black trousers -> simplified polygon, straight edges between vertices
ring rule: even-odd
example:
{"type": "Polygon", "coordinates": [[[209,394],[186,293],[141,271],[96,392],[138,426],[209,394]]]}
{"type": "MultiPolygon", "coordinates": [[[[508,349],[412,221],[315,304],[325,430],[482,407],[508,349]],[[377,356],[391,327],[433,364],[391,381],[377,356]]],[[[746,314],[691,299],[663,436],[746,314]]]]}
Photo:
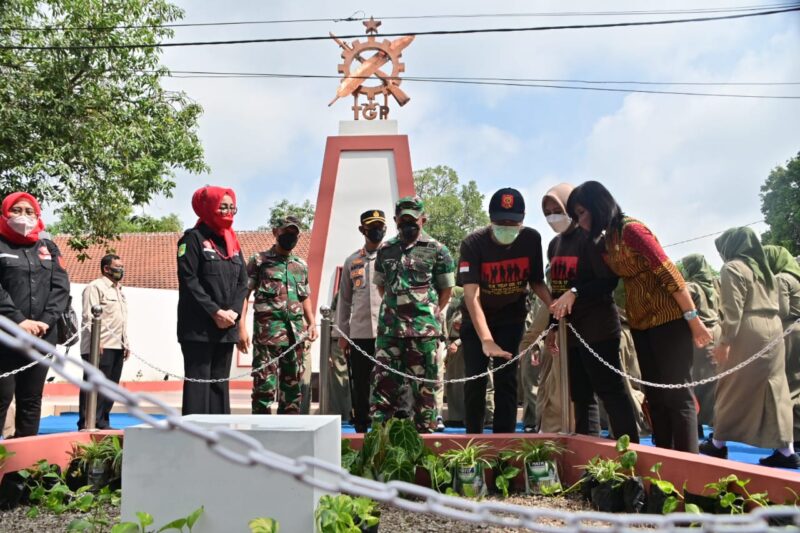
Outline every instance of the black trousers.
{"type": "MultiPolygon", "coordinates": [[[[15,437],[33,436],[38,434],[40,420],[43,389],[48,370],[47,366],[39,364],[18,374],[4,378],[0,382],[0,424],[4,424],[10,404],[16,398],[15,437]]],[[[2,352],[0,356],[0,373],[4,373],[21,367],[31,362],[27,357],[13,352],[2,352]]]]}
{"type": "MultiPolygon", "coordinates": [[[[100,356],[98,367],[107,378],[119,384],[122,371],[124,358],[124,349],[104,349],[100,356]]],[[[109,416],[113,406],[113,400],[107,398],[100,393],[97,394],[96,416],[96,429],[106,429],[110,427],[109,416]]],[[[81,391],[79,395],[79,412],[78,429],[81,430],[85,428],[85,423],[86,407],[88,402],[89,392],[81,391]]],[[[85,361],[89,361],[90,354],[80,354],[85,361]]],[[[84,381],[88,378],[84,372],[84,381]]]]}
{"type": "MultiPolygon", "coordinates": [[[[493,433],[512,433],[516,431],[517,397],[517,361],[494,373],[494,390],[495,410],[493,424],[493,433]]],[[[486,390],[488,378],[484,377],[464,383],[465,407],[465,424],[467,433],[482,433],[484,428],[486,390]]],[[[472,324],[463,323],[460,333],[464,355],[465,373],[467,377],[481,374],[487,370],[489,359],[483,352],[481,342],[472,324]]],[[[513,355],[517,353],[524,331],[524,323],[489,327],[496,344],[513,355]]],[[[497,368],[508,361],[502,358],[493,358],[493,367],[497,368]]]]}
{"type": "MultiPolygon", "coordinates": [[[[690,381],[693,358],[693,340],[688,324],[681,318],[656,327],[644,330],[631,330],[643,380],[658,383],[685,383],[690,381]]],[[[656,446],[694,453],[698,453],[697,417],[693,393],[688,388],[668,389],[645,387],[645,394],[649,408],[654,438],[656,446]]]]}
{"type": "MultiPolygon", "coordinates": [[[[370,408],[371,378],[374,363],[365,357],[351,346],[348,362],[351,374],[350,379],[352,395],[351,399],[354,412],[353,423],[358,433],[366,432],[370,425],[369,408],[370,408]]],[[[375,356],[375,339],[353,339],[353,343],[362,349],[371,356],[375,356]]]]}
{"type": "MultiPolygon", "coordinates": [[[[595,395],[600,398],[607,413],[611,430],[615,438],[627,434],[632,442],[639,443],[639,438],[633,403],[627,392],[623,378],[606,367],[591,354],[584,345],[575,341],[570,343],[568,351],[568,365],[571,397],[574,404],[576,433],[597,436],[600,431],[599,415],[595,395]]],[[[590,343],[595,352],[617,369],[621,369],[619,353],[620,340],[617,338],[598,342],[590,343]]]]}
{"type": "MultiPolygon", "coordinates": [[[[184,359],[184,372],[186,377],[201,379],[229,378],[234,344],[230,343],[182,342],[181,347],[184,359]]],[[[195,383],[184,380],[183,389],[183,397],[182,414],[230,414],[229,382],[209,383],[195,383]]]]}

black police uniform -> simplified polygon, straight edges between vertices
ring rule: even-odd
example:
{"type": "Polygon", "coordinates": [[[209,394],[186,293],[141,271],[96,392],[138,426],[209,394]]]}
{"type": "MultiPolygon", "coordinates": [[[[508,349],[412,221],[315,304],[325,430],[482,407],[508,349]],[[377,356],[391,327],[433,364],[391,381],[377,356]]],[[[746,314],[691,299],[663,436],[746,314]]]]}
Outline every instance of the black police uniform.
{"type": "MultiPolygon", "coordinates": [[[[227,260],[221,256],[227,254],[224,240],[203,223],[197,227],[187,230],[178,243],[178,269],[179,289],[177,335],[183,352],[185,377],[206,379],[223,378],[229,377],[234,343],[239,341],[238,326],[222,330],[216,326],[212,316],[219,310],[232,310],[240,316],[244,299],[247,295],[247,277],[242,252],[227,260]]],[[[184,381],[183,394],[183,414],[230,414],[230,407],[228,382],[208,384],[184,381]]]]}
{"type": "MultiPolygon", "coordinates": [[[[0,237],[0,314],[18,323],[28,319],[46,323],[50,327],[42,339],[54,345],[57,339],[57,318],[67,308],[69,297],[69,281],[67,273],[60,264],[60,251],[53,241],[42,239],[31,245],[17,245],[0,237]]],[[[0,424],[4,423],[11,400],[16,396],[15,437],[29,436],[38,434],[41,411],[42,392],[48,368],[40,364],[18,374],[0,380],[0,424]]],[[[0,347],[0,373],[8,372],[31,362],[25,355],[0,347]]]]}

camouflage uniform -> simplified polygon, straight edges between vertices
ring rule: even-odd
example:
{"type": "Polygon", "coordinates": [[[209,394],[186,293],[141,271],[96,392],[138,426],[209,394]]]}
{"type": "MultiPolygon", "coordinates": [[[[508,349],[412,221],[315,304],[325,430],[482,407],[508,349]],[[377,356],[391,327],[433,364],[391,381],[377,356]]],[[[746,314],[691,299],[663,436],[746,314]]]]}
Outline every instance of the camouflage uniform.
{"type": "MultiPolygon", "coordinates": [[[[375,284],[384,287],[385,293],[380,312],[376,345],[376,359],[393,368],[413,375],[436,380],[438,371],[435,354],[442,330],[439,318],[438,291],[455,286],[455,263],[446,246],[433,239],[421,230],[417,241],[407,248],[398,237],[390,239],[377,251],[375,284]]],[[[383,421],[395,415],[396,407],[408,385],[403,378],[376,365],[373,370],[370,412],[373,421],[383,421]]],[[[436,427],[436,414],[433,384],[411,380],[410,387],[414,402],[413,407],[416,426],[421,431],[433,431],[436,427]]]]}
{"type": "MultiPolygon", "coordinates": [[[[273,249],[252,256],[247,264],[248,288],[254,292],[253,368],[261,366],[265,360],[277,357],[297,340],[304,330],[302,302],[310,295],[307,264],[295,255],[282,256],[273,249]]],[[[257,414],[269,414],[272,403],[278,394],[278,413],[300,414],[302,399],[301,380],[304,370],[305,344],[301,343],[290,353],[284,356],[277,362],[254,374],[252,400],[252,413],[257,414]]]]}

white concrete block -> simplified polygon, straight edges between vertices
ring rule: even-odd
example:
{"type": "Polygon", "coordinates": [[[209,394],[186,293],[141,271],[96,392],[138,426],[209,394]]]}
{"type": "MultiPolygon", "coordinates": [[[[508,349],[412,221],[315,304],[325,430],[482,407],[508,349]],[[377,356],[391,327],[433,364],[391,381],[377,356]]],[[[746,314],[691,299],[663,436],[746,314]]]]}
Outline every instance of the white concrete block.
{"type": "MultiPolygon", "coordinates": [[[[254,517],[272,517],[280,522],[282,532],[314,532],[313,513],[319,499],[325,492],[301,483],[286,475],[259,467],[248,467],[229,462],[211,451],[203,441],[177,431],[163,432],[144,425],[125,428],[122,483],[122,520],[136,521],[136,512],[143,511],[154,516],[154,526],[160,527],[172,520],[185,516],[202,505],[206,510],[195,527],[194,533],[249,531],[247,524],[254,517]]],[[[208,428],[222,426],[240,431],[257,440],[268,450],[290,457],[311,456],[339,466],[341,459],[341,420],[339,416],[265,415],[191,415],[183,418],[208,428]]],[[[225,446],[241,452],[241,445],[227,440],[225,446]]],[[[328,473],[318,471],[313,474],[323,479],[331,479],[328,473]]]]}
{"type": "Polygon", "coordinates": [[[339,135],[343,136],[360,135],[398,135],[398,124],[396,120],[359,120],[355,121],[339,121],[339,135]]]}

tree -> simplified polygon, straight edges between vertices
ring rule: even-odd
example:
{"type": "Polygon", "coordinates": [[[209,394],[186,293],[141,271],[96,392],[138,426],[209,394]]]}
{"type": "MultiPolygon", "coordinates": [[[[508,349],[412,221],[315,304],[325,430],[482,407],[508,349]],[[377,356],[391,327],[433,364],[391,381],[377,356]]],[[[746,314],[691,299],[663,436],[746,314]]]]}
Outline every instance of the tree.
{"type": "MultiPolygon", "coordinates": [[[[174,213],[158,218],[146,214],[140,215],[132,215],[129,209],[128,215],[120,220],[117,226],[114,230],[115,234],[132,233],[149,233],[180,232],[184,229],[183,224],[178,215],[174,213]]],[[[69,228],[74,227],[75,222],[63,217],[55,223],[47,225],[47,231],[54,235],[65,234],[69,234],[69,228]]]]}
{"type": "Polygon", "coordinates": [[[159,48],[77,48],[83,46],[119,45],[162,42],[173,35],[172,29],[162,27],[183,17],[183,11],[164,0],[4,0],[0,15],[0,27],[13,29],[0,31],[0,46],[54,46],[71,48],[54,50],[0,49],[0,195],[16,190],[29,191],[43,203],[56,206],[62,220],[61,230],[71,234],[70,245],[79,251],[94,243],[106,243],[122,232],[133,207],[145,205],[156,195],[172,196],[175,169],[199,172],[207,170],[197,132],[197,120],[203,110],[183,93],[164,90],[159,80],[170,72],[159,63],[159,48]]]}
{"type": "Polygon", "coordinates": [[[426,231],[433,237],[446,245],[453,255],[458,255],[460,244],[465,236],[476,229],[489,223],[489,216],[483,208],[484,195],[479,192],[475,181],[471,180],[465,185],[461,184],[456,171],[449,167],[441,165],[420,170],[414,172],[414,181],[417,194],[423,200],[428,220],[425,227],[426,231]]]}
{"type": "Polygon", "coordinates": [[[800,254],[800,152],[798,155],[788,161],[785,167],[779,166],[771,171],[764,184],[761,188],[761,210],[770,229],[762,235],[762,243],[784,246],[794,255],[800,254]]]}
{"type": "Polygon", "coordinates": [[[307,199],[301,204],[295,204],[286,199],[282,199],[281,201],[277,202],[270,208],[269,225],[259,227],[259,231],[270,231],[276,224],[278,219],[291,215],[297,217],[300,221],[302,231],[307,231],[311,229],[315,214],[315,205],[307,199]]]}

